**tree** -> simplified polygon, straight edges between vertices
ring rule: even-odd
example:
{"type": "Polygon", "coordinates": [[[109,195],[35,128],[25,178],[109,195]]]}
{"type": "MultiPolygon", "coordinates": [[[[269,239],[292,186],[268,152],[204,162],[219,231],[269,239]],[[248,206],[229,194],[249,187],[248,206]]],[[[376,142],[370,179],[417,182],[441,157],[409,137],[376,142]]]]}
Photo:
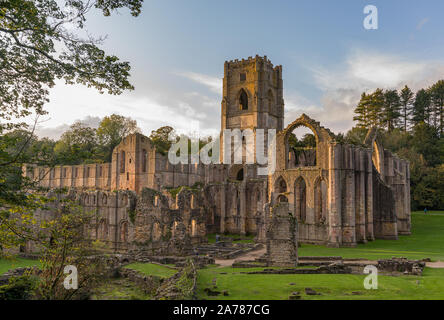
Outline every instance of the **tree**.
{"type": "Polygon", "coordinates": [[[345,134],[344,142],[347,143],[355,145],[363,146],[368,130],[367,128],[357,127],[355,127],[348,131],[346,135],[345,134]]]}
{"type": "Polygon", "coordinates": [[[164,126],[152,131],[149,137],[152,143],[161,154],[166,154],[170,148],[172,144],[172,143],[169,139],[170,137],[174,135],[174,130],[172,127],[168,126],[164,126]]]}
{"type": "MultiPolygon", "coordinates": [[[[0,1],[0,95],[1,99],[0,110],[0,117],[5,120],[27,116],[34,112],[38,115],[44,114],[44,105],[48,100],[48,89],[54,86],[56,79],[62,79],[69,84],[77,83],[96,88],[101,92],[106,91],[111,94],[120,94],[123,90],[134,89],[128,80],[130,68],[128,62],[122,62],[115,56],[106,54],[98,46],[103,42],[102,38],[81,38],[73,33],[70,29],[84,30],[87,13],[94,7],[102,11],[105,16],[110,15],[112,11],[125,7],[129,8],[133,16],[138,16],[143,0],[115,0],[111,1],[101,0],[90,1],[82,0],[74,0],[61,2],[54,0],[14,0],[12,1],[0,1]]],[[[21,125],[9,122],[0,124],[0,129],[7,129],[21,125]]]]}
{"type": "Polygon", "coordinates": [[[371,96],[364,93],[366,92],[362,93],[360,101],[354,111],[355,115],[352,119],[357,122],[357,127],[362,128],[367,128],[367,130],[370,126],[369,115],[369,108],[371,101],[371,96]]]}
{"type": "Polygon", "coordinates": [[[59,162],[65,164],[80,164],[86,161],[92,161],[97,160],[97,151],[99,146],[97,141],[96,130],[85,125],[82,122],[78,121],[70,126],[70,129],[63,133],[60,140],[55,144],[54,150],[59,162]]]}
{"type": "Polygon", "coordinates": [[[386,127],[388,131],[392,131],[397,125],[399,120],[400,114],[400,99],[398,94],[396,90],[387,90],[384,94],[384,99],[381,122],[385,123],[385,127],[386,127]]]}
{"type": "Polygon", "coordinates": [[[422,89],[416,93],[416,95],[415,100],[413,104],[412,117],[412,121],[414,125],[416,125],[422,122],[429,123],[430,123],[430,95],[426,90],[422,89]]]}
{"type": "Polygon", "coordinates": [[[412,105],[414,98],[414,94],[408,86],[406,85],[401,91],[400,95],[401,113],[402,113],[403,125],[404,131],[407,132],[408,126],[407,124],[410,116],[411,115],[413,106],[412,105]]]}
{"type": "Polygon", "coordinates": [[[370,128],[374,126],[378,127],[382,125],[382,119],[381,115],[383,111],[385,98],[383,90],[378,88],[370,95],[370,98],[368,110],[368,116],[370,128]]]}
{"type": "Polygon", "coordinates": [[[136,132],[140,132],[140,130],[137,126],[137,121],[130,118],[115,114],[110,115],[112,116],[107,116],[102,119],[97,130],[97,136],[100,146],[102,150],[102,157],[105,162],[111,162],[112,154],[114,149],[121,141],[124,137],[128,135],[136,132]]]}
{"type": "Polygon", "coordinates": [[[444,80],[440,80],[432,86],[429,90],[433,107],[433,120],[434,126],[438,129],[441,136],[443,135],[444,131],[444,80]]]}

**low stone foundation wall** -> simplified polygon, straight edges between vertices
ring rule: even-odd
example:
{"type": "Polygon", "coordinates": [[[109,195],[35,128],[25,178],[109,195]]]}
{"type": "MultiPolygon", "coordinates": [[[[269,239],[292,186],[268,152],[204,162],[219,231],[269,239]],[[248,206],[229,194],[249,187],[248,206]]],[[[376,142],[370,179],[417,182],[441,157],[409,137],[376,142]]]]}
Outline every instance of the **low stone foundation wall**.
{"type": "Polygon", "coordinates": [[[206,256],[191,256],[187,257],[167,256],[145,256],[147,257],[135,259],[135,261],[144,263],[148,263],[153,262],[161,264],[173,264],[178,267],[182,267],[185,266],[188,259],[192,259],[194,264],[196,268],[200,268],[210,264],[214,264],[215,262],[214,258],[206,256]]]}
{"type": "Polygon", "coordinates": [[[401,273],[411,275],[417,275],[421,276],[424,268],[425,268],[425,262],[417,260],[409,260],[405,258],[393,258],[391,259],[383,260],[379,260],[377,266],[378,270],[382,270],[386,272],[401,273]]]}
{"type": "Polygon", "coordinates": [[[188,259],[184,267],[177,273],[170,278],[163,282],[161,286],[157,290],[155,298],[157,300],[191,300],[196,298],[196,294],[197,274],[196,268],[192,259],[188,259]]]}
{"type": "Polygon", "coordinates": [[[163,278],[155,276],[148,276],[135,270],[127,268],[122,268],[118,271],[120,276],[126,278],[134,283],[146,293],[149,294],[154,294],[164,280],[163,278]]]}

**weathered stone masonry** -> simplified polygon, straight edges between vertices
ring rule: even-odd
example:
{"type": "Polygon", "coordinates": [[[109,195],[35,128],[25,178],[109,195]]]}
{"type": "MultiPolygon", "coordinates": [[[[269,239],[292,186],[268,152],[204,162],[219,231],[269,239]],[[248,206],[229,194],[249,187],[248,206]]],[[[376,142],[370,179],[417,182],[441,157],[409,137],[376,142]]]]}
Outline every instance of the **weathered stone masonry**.
{"type": "MultiPolygon", "coordinates": [[[[267,227],[266,209],[282,202],[288,203],[288,210],[298,221],[298,241],[336,246],[351,246],[376,239],[397,239],[399,234],[408,235],[411,229],[410,206],[410,180],[409,163],[383,148],[376,128],[370,130],[363,146],[347,145],[336,140],[332,132],[304,114],[284,129],[284,111],[282,66],[273,66],[267,57],[256,57],[226,62],[224,66],[223,93],[221,108],[221,138],[224,129],[251,129],[255,137],[258,129],[276,130],[276,171],[266,176],[258,176],[258,164],[245,164],[245,153],[240,164],[170,164],[166,155],[160,154],[145,135],[137,134],[128,135],[114,150],[111,163],[68,166],[49,168],[24,166],[24,175],[39,181],[41,186],[53,189],[65,187],[81,194],[81,201],[86,210],[97,210],[99,219],[89,232],[91,237],[107,241],[115,251],[130,250],[137,244],[145,243],[150,250],[159,251],[178,250],[173,244],[175,235],[179,234],[184,243],[182,250],[186,251],[189,243],[201,241],[206,233],[223,232],[239,234],[256,234],[257,240],[266,243],[267,227]],[[316,147],[297,154],[289,146],[289,136],[299,126],[308,127],[316,137],[316,147]],[[181,187],[182,191],[175,198],[170,191],[181,187]]],[[[256,151],[255,140],[243,139],[242,149],[252,142],[256,151]]],[[[222,146],[219,160],[224,159],[222,146]]],[[[234,147],[229,155],[233,158],[234,147]]]]}

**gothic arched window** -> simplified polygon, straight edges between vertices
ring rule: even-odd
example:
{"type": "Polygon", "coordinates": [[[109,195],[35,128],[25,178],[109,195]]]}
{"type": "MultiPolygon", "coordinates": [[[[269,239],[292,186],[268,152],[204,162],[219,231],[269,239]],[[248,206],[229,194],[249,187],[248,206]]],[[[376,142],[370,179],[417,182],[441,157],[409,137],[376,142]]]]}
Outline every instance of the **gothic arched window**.
{"type": "Polygon", "coordinates": [[[248,96],[246,92],[242,88],[239,98],[239,104],[240,110],[248,110],[248,96]]]}
{"type": "Polygon", "coordinates": [[[120,164],[120,173],[124,173],[125,171],[125,151],[121,151],[120,164]]]}
{"type": "Polygon", "coordinates": [[[142,151],[142,172],[147,172],[147,152],[144,148],[142,151]]]}

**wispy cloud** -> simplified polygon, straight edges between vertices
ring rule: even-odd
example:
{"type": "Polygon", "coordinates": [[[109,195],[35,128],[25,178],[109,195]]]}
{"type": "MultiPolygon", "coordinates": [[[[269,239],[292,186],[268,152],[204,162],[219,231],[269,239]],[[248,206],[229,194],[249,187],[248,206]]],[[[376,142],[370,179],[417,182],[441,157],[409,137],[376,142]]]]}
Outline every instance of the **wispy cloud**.
{"type": "Polygon", "coordinates": [[[300,94],[293,94],[290,98],[286,96],[286,122],[290,122],[303,112],[320,121],[324,125],[335,131],[345,132],[353,126],[353,112],[360,98],[361,93],[372,91],[377,88],[390,89],[399,89],[407,84],[413,91],[428,87],[444,76],[444,61],[423,61],[408,59],[402,56],[377,52],[371,52],[359,50],[355,50],[347,56],[343,64],[334,69],[328,69],[321,66],[311,66],[310,70],[314,78],[314,85],[323,92],[319,102],[315,103],[306,99],[300,94]],[[287,104],[290,104],[291,108],[287,108],[287,104]]]}
{"type": "Polygon", "coordinates": [[[184,77],[193,81],[201,84],[207,87],[214,93],[221,94],[222,90],[222,79],[216,77],[194,72],[177,72],[176,74],[180,76],[184,77]]]}
{"type": "Polygon", "coordinates": [[[416,28],[417,30],[421,30],[422,29],[424,25],[428,23],[430,19],[429,18],[425,18],[423,19],[417,24],[416,28]]]}

